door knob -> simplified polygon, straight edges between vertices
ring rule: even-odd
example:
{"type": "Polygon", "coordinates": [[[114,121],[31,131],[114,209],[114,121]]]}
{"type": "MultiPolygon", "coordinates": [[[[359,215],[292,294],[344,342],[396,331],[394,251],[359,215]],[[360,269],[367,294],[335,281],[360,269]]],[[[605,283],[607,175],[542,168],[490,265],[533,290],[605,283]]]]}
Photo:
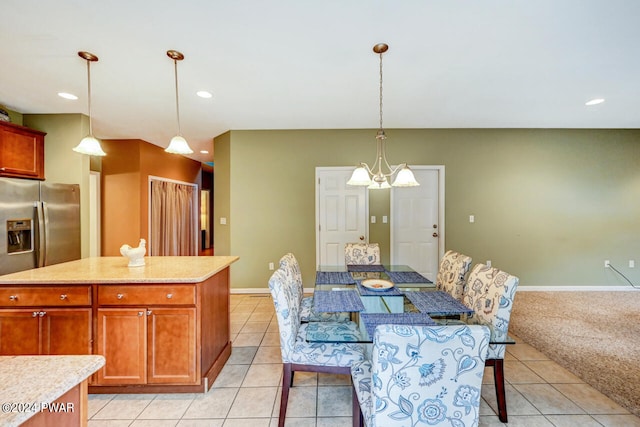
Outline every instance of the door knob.
{"type": "Polygon", "coordinates": [[[366,240],[365,239],[365,236],[363,235],[362,235],[358,238],[362,241],[366,240]]]}
{"type": "Polygon", "coordinates": [[[435,232],[431,235],[434,237],[438,237],[438,233],[435,232]]]}

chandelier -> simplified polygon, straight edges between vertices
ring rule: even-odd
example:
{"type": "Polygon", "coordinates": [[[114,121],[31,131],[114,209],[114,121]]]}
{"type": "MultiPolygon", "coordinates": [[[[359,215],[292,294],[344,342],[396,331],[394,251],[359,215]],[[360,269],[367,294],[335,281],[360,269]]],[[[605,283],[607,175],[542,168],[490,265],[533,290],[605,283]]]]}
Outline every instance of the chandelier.
{"type": "Polygon", "coordinates": [[[194,152],[189,146],[186,140],[181,134],[179,105],[178,88],[177,61],[180,61],[184,59],[184,55],[180,52],[173,50],[167,51],[167,56],[174,61],[175,91],[176,106],[177,126],[177,135],[172,138],[169,145],[165,150],[166,152],[176,154],[190,154],[194,152]]]}
{"type": "Polygon", "coordinates": [[[399,164],[393,169],[389,164],[386,158],[385,145],[386,136],[383,127],[383,63],[382,56],[388,49],[388,44],[380,43],[373,46],[373,51],[378,54],[380,59],[379,72],[380,77],[379,92],[379,129],[376,136],[377,145],[376,158],[372,167],[365,163],[360,163],[353,172],[347,184],[357,186],[366,186],[370,189],[381,189],[394,187],[408,187],[421,185],[415,179],[413,173],[406,163],[399,164]],[[396,177],[390,186],[389,181],[394,176],[396,177]]]}
{"type": "Polygon", "coordinates": [[[97,62],[99,57],[89,52],[81,51],[77,54],[85,60],[87,65],[88,97],[89,134],[83,138],[77,146],[72,149],[78,153],[96,156],[105,156],[106,154],[102,149],[99,140],[94,137],[92,130],[91,98],[91,81],[90,66],[91,62],[97,62]]]}

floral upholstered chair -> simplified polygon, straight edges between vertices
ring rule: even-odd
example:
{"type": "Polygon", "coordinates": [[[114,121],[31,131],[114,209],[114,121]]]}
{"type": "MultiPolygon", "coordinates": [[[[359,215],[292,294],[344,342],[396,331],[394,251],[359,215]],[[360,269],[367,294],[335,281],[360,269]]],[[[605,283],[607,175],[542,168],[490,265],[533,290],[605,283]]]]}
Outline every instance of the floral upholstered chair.
{"type": "Polygon", "coordinates": [[[436,280],[436,289],[446,292],[460,301],[462,301],[466,283],[466,279],[472,263],[472,258],[457,252],[449,250],[444,255],[440,262],[436,280]]]}
{"type": "Polygon", "coordinates": [[[342,313],[338,312],[334,313],[325,312],[317,313],[313,310],[313,296],[304,297],[304,291],[301,271],[298,261],[292,253],[287,253],[279,260],[279,265],[284,271],[287,276],[287,283],[292,284],[294,294],[300,301],[300,316],[301,322],[330,321],[349,321],[350,317],[349,313],[342,313]]]}
{"type": "Polygon", "coordinates": [[[490,333],[488,327],[477,325],[418,326],[410,325],[380,325],[375,329],[372,356],[372,360],[356,364],[351,368],[354,392],[354,405],[359,404],[361,416],[354,411],[354,425],[361,425],[363,420],[367,427],[441,426],[478,427],[482,380],[490,333]]]}
{"type": "Polygon", "coordinates": [[[380,249],[378,243],[345,243],[345,265],[376,265],[381,263],[380,249]]]}
{"type": "MultiPolygon", "coordinates": [[[[470,322],[489,326],[491,330],[491,340],[500,342],[507,338],[509,321],[515,295],[519,281],[518,278],[496,268],[489,267],[484,264],[477,264],[470,273],[463,300],[464,304],[473,309],[475,313],[469,318],[470,322]]],[[[494,367],[494,376],[499,418],[503,423],[507,423],[507,414],[503,363],[506,349],[506,344],[490,344],[485,365],[494,367]]]]}
{"type": "MultiPolygon", "coordinates": [[[[306,331],[309,324],[300,322],[300,302],[294,286],[289,282],[288,274],[280,268],[274,272],[269,281],[269,286],[273,300],[278,323],[283,367],[282,388],[279,421],[278,426],[283,427],[285,421],[289,391],[292,384],[293,372],[300,371],[349,374],[351,365],[364,360],[364,346],[357,344],[310,343],[306,341],[306,331]]],[[[335,322],[336,330],[344,334],[358,334],[357,325],[352,322],[335,322]]],[[[323,322],[323,329],[331,326],[331,322],[323,322]]]]}

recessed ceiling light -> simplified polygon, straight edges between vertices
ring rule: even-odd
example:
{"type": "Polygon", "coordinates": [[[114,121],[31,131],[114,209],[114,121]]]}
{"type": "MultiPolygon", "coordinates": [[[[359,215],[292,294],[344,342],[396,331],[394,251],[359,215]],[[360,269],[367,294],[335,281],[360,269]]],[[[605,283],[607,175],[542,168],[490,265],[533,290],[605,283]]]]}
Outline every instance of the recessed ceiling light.
{"type": "Polygon", "coordinates": [[[203,154],[207,154],[210,152],[207,150],[200,150],[200,153],[203,154]]]}
{"type": "Polygon", "coordinates": [[[603,103],[606,100],[602,98],[597,98],[588,101],[584,104],[587,106],[591,106],[603,103]]]}
{"type": "Polygon", "coordinates": [[[212,98],[212,94],[210,92],[206,91],[199,91],[196,93],[199,97],[209,99],[207,98],[212,98]]]}
{"type": "Polygon", "coordinates": [[[59,92],[58,95],[59,96],[65,99],[72,100],[77,100],[78,98],[78,97],[72,94],[64,92],[59,92]]]}

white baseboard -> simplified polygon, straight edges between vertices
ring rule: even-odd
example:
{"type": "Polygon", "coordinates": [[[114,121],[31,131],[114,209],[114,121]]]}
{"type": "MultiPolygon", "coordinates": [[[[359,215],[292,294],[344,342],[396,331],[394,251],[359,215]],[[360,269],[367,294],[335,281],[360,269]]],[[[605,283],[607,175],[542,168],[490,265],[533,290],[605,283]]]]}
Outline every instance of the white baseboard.
{"type": "Polygon", "coordinates": [[[629,286],[519,286],[517,290],[518,292],[535,291],[543,291],[547,292],[558,291],[610,291],[608,292],[617,291],[640,291],[640,289],[629,286]]]}

